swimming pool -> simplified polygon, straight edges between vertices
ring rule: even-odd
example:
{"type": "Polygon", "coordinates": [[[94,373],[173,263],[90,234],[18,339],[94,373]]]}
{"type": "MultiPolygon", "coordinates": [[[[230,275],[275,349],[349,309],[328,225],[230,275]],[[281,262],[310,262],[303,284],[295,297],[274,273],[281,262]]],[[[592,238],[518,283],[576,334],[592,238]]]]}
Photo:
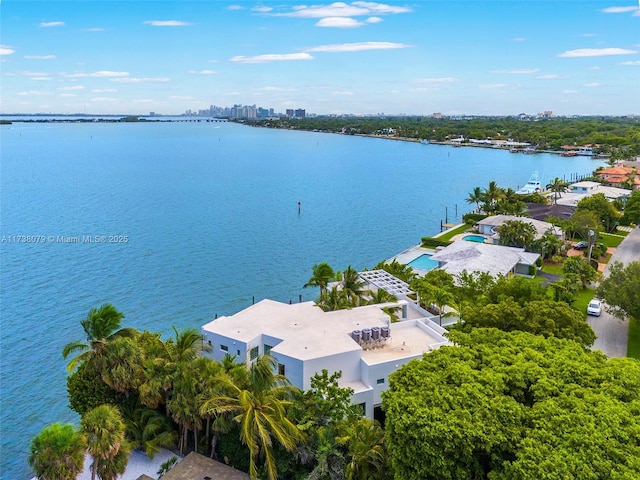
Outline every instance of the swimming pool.
{"type": "Polygon", "coordinates": [[[440,263],[431,259],[432,254],[423,254],[407,264],[409,266],[416,269],[425,270],[430,270],[436,268],[440,263]]]}
{"type": "Polygon", "coordinates": [[[462,238],[462,240],[470,241],[480,243],[485,243],[486,239],[485,237],[478,235],[467,235],[462,238]]]}

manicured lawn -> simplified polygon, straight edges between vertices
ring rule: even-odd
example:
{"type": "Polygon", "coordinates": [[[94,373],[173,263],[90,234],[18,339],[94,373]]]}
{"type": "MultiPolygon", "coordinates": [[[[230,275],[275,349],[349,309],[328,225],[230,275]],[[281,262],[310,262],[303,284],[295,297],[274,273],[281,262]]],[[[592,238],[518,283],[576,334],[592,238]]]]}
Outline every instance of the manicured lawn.
{"type": "Polygon", "coordinates": [[[542,271],[547,273],[559,275],[563,275],[562,266],[561,264],[543,264],[542,269],[542,271]]]}
{"type": "Polygon", "coordinates": [[[629,232],[622,230],[616,230],[615,234],[618,235],[625,237],[630,233],[631,232],[629,232]]]}
{"type": "Polygon", "coordinates": [[[577,309],[583,313],[586,318],[586,310],[589,302],[594,298],[595,294],[594,289],[586,288],[577,294],[575,302],[573,303],[573,307],[577,309]]]}
{"type": "Polygon", "coordinates": [[[470,225],[466,224],[465,224],[448,231],[442,235],[435,237],[439,240],[444,241],[449,241],[456,235],[463,233],[469,228],[470,228],[470,225]]]}
{"type": "Polygon", "coordinates": [[[627,356],[633,358],[640,359],[640,319],[635,318],[631,317],[629,320],[628,343],[628,347],[627,356]]]}
{"type": "Polygon", "coordinates": [[[616,247],[620,244],[623,239],[623,237],[618,236],[604,233],[600,233],[599,236],[599,240],[603,243],[608,247],[616,247]]]}

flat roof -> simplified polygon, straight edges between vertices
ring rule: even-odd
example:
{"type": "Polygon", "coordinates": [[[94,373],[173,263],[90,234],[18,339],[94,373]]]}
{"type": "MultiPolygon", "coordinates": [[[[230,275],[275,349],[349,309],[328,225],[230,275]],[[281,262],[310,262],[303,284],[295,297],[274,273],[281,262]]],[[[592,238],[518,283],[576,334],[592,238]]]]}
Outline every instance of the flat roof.
{"type": "MultiPolygon", "coordinates": [[[[409,320],[390,324],[390,317],[381,309],[392,304],[370,305],[349,309],[326,312],[312,302],[288,304],[265,299],[231,316],[221,317],[203,326],[202,330],[247,343],[254,341],[256,337],[264,335],[281,340],[272,347],[272,352],[303,360],[308,360],[342,353],[362,350],[361,346],[352,339],[351,334],[354,330],[362,330],[366,328],[389,326],[393,345],[397,346],[400,338],[405,342],[413,341],[409,337],[414,336],[424,350],[431,344],[439,344],[446,340],[435,331],[430,335],[431,330],[416,325],[417,320],[409,320]]],[[[381,356],[384,347],[378,352],[364,351],[363,357],[381,356]]],[[[401,358],[405,356],[402,351],[396,351],[389,358],[401,358]]],[[[389,348],[383,354],[389,356],[389,348]]]]}

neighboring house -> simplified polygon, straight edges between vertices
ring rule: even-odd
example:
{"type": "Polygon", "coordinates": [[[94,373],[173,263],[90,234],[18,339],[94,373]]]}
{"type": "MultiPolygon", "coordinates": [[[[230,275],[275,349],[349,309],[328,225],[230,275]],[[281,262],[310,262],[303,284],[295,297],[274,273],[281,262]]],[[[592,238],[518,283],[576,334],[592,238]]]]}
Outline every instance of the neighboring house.
{"type": "Polygon", "coordinates": [[[540,256],[538,253],[528,252],[521,248],[502,246],[461,240],[455,242],[432,255],[431,260],[439,261],[439,268],[455,276],[465,271],[470,272],[485,272],[493,276],[530,275],[530,271],[540,256]]]}
{"type": "Polygon", "coordinates": [[[195,452],[191,452],[163,476],[161,480],[249,480],[249,475],[241,471],[202,455],[195,452]]]}
{"type": "Polygon", "coordinates": [[[640,176],[636,168],[623,166],[619,166],[621,165],[601,170],[595,172],[597,176],[601,177],[609,186],[618,187],[622,187],[629,182],[633,190],[640,190],[640,176]]]}
{"type": "Polygon", "coordinates": [[[340,386],[353,388],[352,403],[361,405],[367,417],[373,418],[374,408],[381,404],[381,393],[388,387],[388,376],[405,363],[450,342],[442,335],[446,331],[426,318],[406,319],[407,301],[401,301],[392,304],[370,305],[349,309],[325,312],[312,302],[289,304],[265,299],[231,316],[220,317],[201,327],[204,340],[210,343],[212,351],[206,354],[219,361],[227,354],[235,355],[238,362],[249,364],[261,355],[269,354],[278,362],[278,372],[287,376],[291,384],[306,391],[311,387],[311,377],[325,369],[330,373],[341,371],[340,386]],[[391,323],[390,318],[381,308],[398,305],[402,310],[403,321],[391,323]]]}
{"type": "Polygon", "coordinates": [[[489,236],[494,244],[499,244],[499,239],[498,228],[506,222],[509,221],[518,221],[530,224],[534,227],[536,232],[535,237],[536,239],[540,238],[547,233],[551,233],[558,238],[562,240],[565,237],[563,231],[559,228],[550,223],[527,217],[522,217],[510,215],[495,215],[486,218],[478,222],[478,229],[480,234],[489,236]]]}
{"type": "Polygon", "coordinates": [[[598,182],[588,181],[582,181],[569,185],[569,191],[563,194],[557,201],[558,205],[562,205],[572,207],[576,207],[579,201],[585,198],[593,195],[602,193],[608,201],[620,200],[625,201],[631,194],[631,190],[608,186],[605,186],[598,182]]]}

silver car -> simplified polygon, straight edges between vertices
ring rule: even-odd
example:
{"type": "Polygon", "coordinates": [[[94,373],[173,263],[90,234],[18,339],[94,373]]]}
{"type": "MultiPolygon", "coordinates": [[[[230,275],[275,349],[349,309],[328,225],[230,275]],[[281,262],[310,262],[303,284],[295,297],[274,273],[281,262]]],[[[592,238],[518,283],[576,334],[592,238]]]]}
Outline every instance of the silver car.
{"type": "Polygon", "coordinates": [[[601,315],[602,307],[601,301],[599,299],[593,298],[588,305],[587,310],[587,314],[590,315],[595,316],[599,316],[601,315]]]}

